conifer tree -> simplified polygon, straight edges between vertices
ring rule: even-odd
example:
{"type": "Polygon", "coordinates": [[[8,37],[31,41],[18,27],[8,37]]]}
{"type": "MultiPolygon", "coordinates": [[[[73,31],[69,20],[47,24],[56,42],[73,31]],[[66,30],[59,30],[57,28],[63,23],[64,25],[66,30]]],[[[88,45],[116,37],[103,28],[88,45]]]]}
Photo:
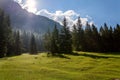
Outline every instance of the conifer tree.
{"type": "Polygon", "coordinates": [[[85,44],[84,31],[82,27],[82,25],[80,17],[78,17],[77,26],[77,41],[78,39],[77,44],[78,48],[77,46],[77,51],[79,51],[84,50],[85,44]]]}
{"type": "Polygon", "coordinates": [[[72,38],[71,33],[67,24],[67,21],[65,17],[63,21],[63,26],[61,30],[60,37],[60,52],[63,53],[72,53],[72,38]]]}
{"type": "Polygon", "coordinates": [[[120,25],[118,23],[115,28],[113,33],[114,35],[113,34],[114,38],[114,51],[120,52],[120,25]]]}
{"type": "Polygon", "coordinates": [[[16,32],[15,41],[15,53],[16,55],[20,55],[22,52],[22,43],[20,35],[20,32],[18,31],[16,32]]]}
{"type": "Polygon", "coordinates": [[[51,50],[50,50],[53,55],[56,53],[59,53],[59,32],[57,28],[56,23],[55,26],[51,36],[51,50]]]}
{"type": "Polygon", "coordinates": [[[90,51],[92,51],[92,45],[93,41],[92,36],[92,30],[90,25],[87,21],[85,29],[85,50],[90,51]]]}
{"type": "Polygon", "coordinates": [[[5,15],[4,11],[0,10],[0,57],[9,56],[13,54],[14,53],[13,50],[14,39],[13,38],[11,25],[9,16],[5,15]]]}
{"type": "Polygon", "coordinates": [[[91,43],[93,51],[99,51],[100,49],[100,43],[101,39],[98,31],[95,25],[93,23],[92,25],[92,34],[91,38],[93,38],[93,43],[91,43]]]}
{"type": "Polygon", "coordinates": [[[11,25],[10,18],[9,16],[5,17],[7,18],[6,23],[7,21],[7,34],[6,32],[7,36],[7,56],[15,55],[14,54],[14,39],[11,25]]]}
{"type": "Polygon", "coordinates": [[[108,37],[109,39],[108,43],[109,51],[112,52],[114,51],[114,39],[113,34],[114,36],[113,31],[113,29],[110,25],[108,37]]]}
{"type": "Polygon", "coordinates": [[[51,48],[50,49],[51,45],[51,33],[48,27],[48,31],[43,35],[43,40],[45,51],[46,51],[50,52],[51,48]]]}
{"type": "Polygon", "coordinates": [[[7,30],[6,32],[7,28],[7,25],[5,15],[3,11],[1,11],[0,14],[0,57],[5,57],[7,53],[7,36],[6,34],[7,30]]]}
{"type": "Polygon", "coordinates": [[[109,50],[109,29],[106,23],[104,23],[104,27],[102,28],[103,27],[100,28],[101,38],[102,46],[101,47],[104,52],[110,51],[109,50]]]}
{"type": "Polygon", "coordinates": [[[35,38],[36,37],[32,34],[30,42],[30,54],[37,54],[37,46],[35,38]]]}
{"type": "Polygon", "coordinates": [[[76,25],[73,25],[72,37],[72,41],[73,49],[77,51],[79,46],[78,41],[79,41],[78,38],[78,33],[76,25]]]}

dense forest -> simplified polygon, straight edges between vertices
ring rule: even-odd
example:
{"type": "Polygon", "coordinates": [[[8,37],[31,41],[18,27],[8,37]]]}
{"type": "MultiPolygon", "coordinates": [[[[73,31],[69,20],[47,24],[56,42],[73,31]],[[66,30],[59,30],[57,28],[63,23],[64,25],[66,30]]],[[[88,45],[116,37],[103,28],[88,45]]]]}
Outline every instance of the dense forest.
{"type": "Polygon", "coordinates": [[[115,27],[109,26],[108,27],[107,23],[103,23],[105,24],[99,28],[97,28],[94,24],[90,25],[87,21],[86,26],[84,26],[82,25],[80,17],[78,19],[77,23],[70,26],[74,26],[72,30],[69,29],[68,23],[66,18],[64,18],[62,27],[60,28],[62,29],[58,29],[56,24],[53,25],[55,25],[53,30],[48,29],[44,35],[33,32],[29,32],[25,30],[13,29],[11,25],[10,18],[9,16],[4,13],[4,11],[0,10],[0,57],[10,56],[15,55],[20,55],[20,54],[29,52],[31,54],[37,54],[37,53],[42,51],[46,51],[53,54],[54,55],[62,53],[71,54],[73,50],[77,51],[81,51],[96,52],[120,52],[120,26],[118,23],[115,27]]]}

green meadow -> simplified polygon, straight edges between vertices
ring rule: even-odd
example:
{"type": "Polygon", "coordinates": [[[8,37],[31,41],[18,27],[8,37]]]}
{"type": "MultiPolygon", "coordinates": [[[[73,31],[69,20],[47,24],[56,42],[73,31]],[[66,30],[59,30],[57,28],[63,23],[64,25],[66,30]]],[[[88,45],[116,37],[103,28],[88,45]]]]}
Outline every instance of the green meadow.
{"type": "Polygon", "coordinates": [[[119,54],[105,53],[107,54],[101,53],[81,52],[78,52],[78,54],[68,55],[63,55],[59,57],[48,57],[46,53],[41,53],[37,55],[33,55],[25,54],[18,56],[9,57],[1,58],[0,61],[0,80],[118,80],[116,79],[120,80],[120,54],[118,53],[119,54]]]}

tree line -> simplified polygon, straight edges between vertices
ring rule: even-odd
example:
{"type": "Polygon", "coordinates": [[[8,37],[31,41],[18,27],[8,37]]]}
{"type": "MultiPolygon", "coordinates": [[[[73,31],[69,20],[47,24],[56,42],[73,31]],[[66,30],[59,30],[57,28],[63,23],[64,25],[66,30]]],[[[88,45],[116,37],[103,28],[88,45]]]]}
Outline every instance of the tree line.
{"type": "Polygon", "coordinates": [[[61,29],[59,30],[55,24],[55,26],[52,32],[51,32],[48,30],[46,34],[44,36],[44,42],[46,43],[44,43],[47,50],[53,54],[53,55],[57,53],[70,53],[68,54],[72,53],[73,50],[77,51],[81,51],[96,52],[120,52],[120,26],[118,23],[114,28],[110,26],[109,27],[106,23],[98,29],[94,24],[90,25],[87,21],[86,26],[84,26],[82,25],[80,17],[78,17],[78,19],[77,23],[73,25],[73,29],[71,30],[70,31],[68,24],[66,23],[68,23],[66,18],[64,18],[63,23],[63,25],[61,29]]]}
{"type": "Polygon", "coordinates": [[[13,30],[11,26],[10,17],[3,12],[5,11],[0,10],[0,58],[2,57],[16,55],[21,55],[22,53],[27,51],[28,52],[31,54],[37,54],[37,49],[36,42],[34,34],[31,33],[31,35],[27,35],[28,36],[24,35],[27,33],[26,32],[22,33],[21,31],[17,30],[13,30]],[[27,39],[27,41],[26,43],[25,39],[27,39]],[[29,48],[28,50],[28,46],[30,46],[29,48]],[[28,41],[29,40],[30,38],[30,41],[28,41]],[[27,37],[29,36],[29,38],[27,37]],[[27,48],[26,46],[27,44],[27,48]],[[28,43],[29,42],[31,43],[28,43]]]}
{"type": "Polygon", "coordinates": [[[79,16],[77,23],[72,26],[73,28],[71,31],[69,28],[68,23],[66,18],[63,19],[62,26],[60,29],[58,29],[56,23],[53,30],[48,29],[44,35],[39,34],[34,32],[28,32],[24,30],[20,30],[14,29],[11,27],[10,17],[3,12],[5,11],[0,10],[0,57],[10,56],[15,55],[20,55],[20,54],[29,52],[31,54],[36,54],[40,51],[46,51],[50,53],[52,53],[52,55],[60,54],[62,53],[71,54],[73,50],[76,51],[80,51],[99,52],[120,52],[120,26],[118,23],[114,28],[110,26],[109,27],[106,23],[98,29],[94,24],[90,25],[87,21],[86,26],[84,26],[82,24],[81,19],[79,16]]]}

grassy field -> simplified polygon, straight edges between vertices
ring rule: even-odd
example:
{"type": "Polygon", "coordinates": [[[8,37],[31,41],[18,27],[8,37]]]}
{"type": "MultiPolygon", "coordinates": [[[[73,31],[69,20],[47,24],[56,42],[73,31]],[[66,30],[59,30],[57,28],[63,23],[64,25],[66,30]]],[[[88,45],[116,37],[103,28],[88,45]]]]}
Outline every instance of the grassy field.
{"type": "Polygon", "coordinates": [[[119,55],[107,54],[108,55],[101,53],[95,53],[83,52],[79,52],[79,54],[75,55],[63,55],[65,56],[64,58],[54,57],[47,57],[47,54],[43,53],[42,53],[38,55],[34,55],[24,54],[20,56],[15,56],[11,57],[3,58],[0,59],[0,80],[114,80],[118,78],[120,79],[120,53],[119,55]]]}

